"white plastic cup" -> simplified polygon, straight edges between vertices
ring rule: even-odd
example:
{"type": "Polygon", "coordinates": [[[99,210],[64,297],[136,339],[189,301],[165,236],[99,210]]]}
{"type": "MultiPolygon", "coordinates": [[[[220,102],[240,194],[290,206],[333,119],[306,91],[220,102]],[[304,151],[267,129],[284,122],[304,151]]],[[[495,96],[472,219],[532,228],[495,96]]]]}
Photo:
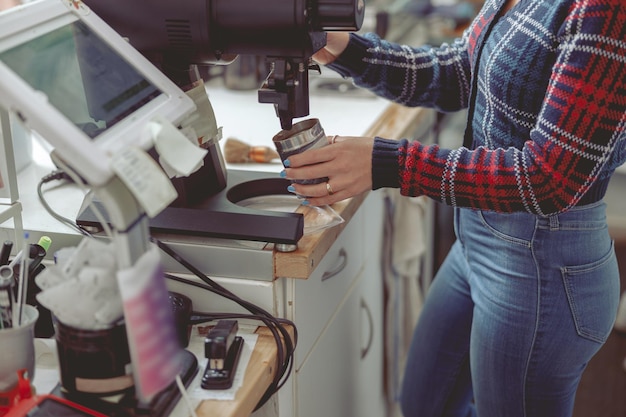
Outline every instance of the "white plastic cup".
{"type": "Polygon", "coordinates": [[[14,388],[18,381],[18,371],[22,369],[26,369],[28,373],[28,378],[32,381],[34,377],[35,365],[34,334],[34,327],[39,315],[37,309],[30,305],[23,305],[21,326],[8,328],[0,329],[0,392],[9,392],[14,388]]]}

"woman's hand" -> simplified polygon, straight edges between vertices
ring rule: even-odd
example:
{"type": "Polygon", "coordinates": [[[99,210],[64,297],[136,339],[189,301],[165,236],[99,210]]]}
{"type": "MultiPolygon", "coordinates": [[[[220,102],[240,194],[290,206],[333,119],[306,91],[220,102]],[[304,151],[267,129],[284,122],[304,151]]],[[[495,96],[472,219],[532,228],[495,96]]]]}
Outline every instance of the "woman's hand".
{"type": "Polygon", "coordinates": [[[286,167],[281,176],[291,180],[304,180],[328,177],[328,182],[308,185],[293,183],[289,190],[297,194],[307,196],[307,200],[310,205],[319,206],[334,203],[354,196],[370,190],[372,186],[372,155],[374,139],[367,137],[328,137],[330,144],[324,147],[310,150],[289,157],[286,167]]]}
{"type": "Polygon", "coordinates": [[[349,40],[349,32],[327,32],[327,42],[325,47],[321,49],[312,56],[313,60],[322,65],[326,65],[334,61],[347,47],[349,40]]]}

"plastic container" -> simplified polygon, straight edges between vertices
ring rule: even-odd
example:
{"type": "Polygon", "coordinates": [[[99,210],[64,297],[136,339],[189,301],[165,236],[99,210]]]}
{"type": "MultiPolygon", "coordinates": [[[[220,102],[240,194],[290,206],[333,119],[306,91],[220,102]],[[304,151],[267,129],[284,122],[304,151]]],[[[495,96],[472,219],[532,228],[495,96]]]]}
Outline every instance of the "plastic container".
{"type": "Polygon", "coordinates": [[[38,317],[38,312],[35,307],[28,305],[23,305],[23,317],[21,326],[17,326],[0,330],[0,350],[2,353],[0,356],[0,392],[4,393],[9,391],[18,383],[18,376],[17,372],[21,369],[26,369],[28,373],[28,378],[32,380],[34,377],[35,368],[34,335],[34,327],[38,317]]]}

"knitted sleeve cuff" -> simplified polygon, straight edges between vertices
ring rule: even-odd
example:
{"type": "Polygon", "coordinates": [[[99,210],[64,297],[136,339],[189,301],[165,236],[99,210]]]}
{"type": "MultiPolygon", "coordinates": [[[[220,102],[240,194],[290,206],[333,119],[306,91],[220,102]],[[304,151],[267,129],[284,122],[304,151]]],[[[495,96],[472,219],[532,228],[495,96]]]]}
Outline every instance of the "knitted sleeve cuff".
{"type": "Polygon", "coordinates": [[[376,137],[374,143],[372,158],[372,189],[374,190],[385,187],[392,188],[400,188],[399,173],[399,150],[402,145],[402,141],[385,139],[376,137]]]}
{"type": "Polygon", "coordinates": [[[364,57],[367,55],[367,51],[369,44],[367,39],[351,32],[348,45],[341,55],[333,62],[327,65],[328,68],[332,69],[341,75],[346,78],[361,74],[366,70],[367,65],[364,61],[364,57]]]}

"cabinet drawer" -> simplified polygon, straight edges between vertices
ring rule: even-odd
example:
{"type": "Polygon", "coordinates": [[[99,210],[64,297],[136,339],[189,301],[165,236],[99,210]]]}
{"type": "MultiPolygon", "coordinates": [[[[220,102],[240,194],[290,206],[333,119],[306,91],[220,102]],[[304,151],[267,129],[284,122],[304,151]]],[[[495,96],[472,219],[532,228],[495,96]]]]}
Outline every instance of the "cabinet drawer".
{"type": "Polygon", "coordinates": [[[298,330],[298,345],[296,351],[296,369],[298,368],[330,319],[360,271],[364,262],[364,219],[362,210],[359,210],[331,247],[311,276],[305,280],[295,280],[293,296],[293,318],[298,330]]]}
{"type": "MultiPolygon", "coordinates": [[[[228,278],[212,277],[214,281],[239,297],[264,309],[272,314],[276,314],[276,293],[275,282],[262,281],[246,279],[245,280],[228,278]]],[[[212,292],[172,280],[167,280],[168,290],[183,294],[187,296],[191,299],[194,311],[205,313],[231,313],[236,314],[249,313],[247,310],[236,303],[212,292]]],[[[202,283],[200,279],[194,276],[186,274],[177,274],[181,277],[195,282],[202,283]]]]}
{"type": "MultiPolygon", "coordinates": [[[[357,414],[359,398],[359,370],[361,363],[360,305],[359,278],[355,283],[341,303],[338,312],[332,316],[331,322],[324,329],[319,339],[305,360],[298,368],[295,373],[296,385],[296,417],[315,417],[319,416],[330,417],[374,416],[383,414],[357,414]]],[[[379,379],[381,375],[373,375],[379,379]]]]}

